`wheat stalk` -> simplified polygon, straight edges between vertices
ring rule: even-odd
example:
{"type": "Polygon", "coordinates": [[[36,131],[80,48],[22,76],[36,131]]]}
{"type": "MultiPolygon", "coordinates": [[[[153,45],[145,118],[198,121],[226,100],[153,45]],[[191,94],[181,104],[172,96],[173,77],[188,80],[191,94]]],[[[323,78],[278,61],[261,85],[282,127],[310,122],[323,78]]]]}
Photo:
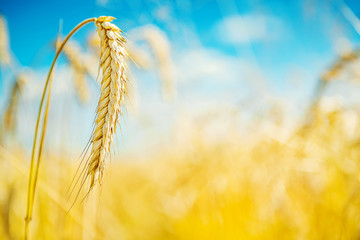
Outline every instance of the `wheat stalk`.
{"type": "MultiPolygon", "coordinates": [[[[90,18],[85,20],[80,23],[67,35],[63,41],[57,48],[57,50],[46,79],[44,88],[41,99],[35,128],[35,132],[33,144],[30,164],[29,177],[27,199],[27,203],[25,220],[25,224],[24,233],[25,239],[28,239],[29,237],[30,224],[32,217],[34,202],[39,170],[43,149],[45,134],[46,133],[47,121],[51,93],[52,79],[52,75],[54,68],[56,62],[59,56],[65,45],[71,36],[82,27],[87,24],[91,22],[95,22],[96,18],[90,18]],[[46,93],[47,97],[41,133],[41,138],[38,144],[38,136],[40,125],[40,119],[42,115],[46,93]],[[37,161],[35,161],[36,151],[37,153],[37,161]],[[37,152],[37,144],[39,147],[37,152]]],[[[60,28],[59,31],[60,34],[60,28]]]]}
{"type": "Polygon", "coordinates": [[[99,17],[95,22],[101,42],[100,66],[102,70],[101,91],[97,109],[94,132],[91,141],[92,147],[89,162],[87,166],[87,177],[90,177],[90,191],[98,180],[100,184],[102,178],[106,159],[109,153],[115,131],[116,131],[117,122],[119,117],[122,113],[121,106],[125,96],[127,77],[126,72],[127,68],[125,61],[127,54],[124,48],[125,39],[121,35],[121,30],[116,26],[110,22],[115,18],[112,17],[99,17]]]}

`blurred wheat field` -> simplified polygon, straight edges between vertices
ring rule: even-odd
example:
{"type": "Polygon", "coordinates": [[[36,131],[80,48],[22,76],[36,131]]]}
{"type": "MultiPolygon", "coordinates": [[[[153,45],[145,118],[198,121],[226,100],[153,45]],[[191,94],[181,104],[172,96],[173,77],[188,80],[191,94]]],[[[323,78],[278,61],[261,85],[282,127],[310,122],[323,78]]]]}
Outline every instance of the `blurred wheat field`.
{"type": "MultiPolygon", "coordinates": [[[[324,2],[298,1],[288,5],[246,1],[201,1],[134,3],[101,0],[81,5],[85,13],[102,12],[116,14],[117,20],[109,17],[88,18],[79,24],[94,22],[95,26],[82,29],[64,46],[61,42],[76,19],[70,16],[78,7],[75,3],[61,23],[38,33],[50,35],[42,49],[38,49],[30,63],[21,65],[23,56],[10,33],[17,34],[11,27],[19,23],[10,22],[20,13],[13,11],[0,16],[0,239],[78,239],[101,240],[184,239],[360,239],[360,113],[359,80],[358,5],[343,1],[324,2]],[[46,134],[38,151],[42,154],[32,215],[28,213],[31,179],[31,149],[40,99],[50,62],[47,58],[60,48],[64,47],[53,73],[49,72],[47,80],[54,81],[46,134]],[[29,219],[30,225],[29,237],[24,229],[29,219]],[[104,127],[105,118],[112,122],[104,127]],[[112,116],[103,118],[106,111],[112,116]]],[[[29,42],[29,46],[40,46],[42,37],[29,42]]],[[[46,26],[55,23],[45,12],[46,26]]],[[[52,13],[58,22],[58,10],[52,13]]],[[[36,11],[34,6],[22,6],[36,11]]]]}
{"type": "MultiPolygon", "coordinates": [[[[223,141],[215,144],[208,143],[200,136],[192,136],[188,146],[177,146],[177,153],[162,151],[146,160],[124,159],[119,162],[112,159],[111,169],[105,178],[100,193],[91,195],[83,204],[78,205],[67,214],[67,204],[64,198],[72,177],[71,170],[78,167],[60,156],[48,156],[41,175],[40,189],[35,208],[38,217],[34,219],[34,239],[115,239],[310,239],[357,239],[359,235],[360,208],[359,203],[359,149],[358,145],[359,115],[352,110],[341,109],[331,112],[318,112],[314,125],[305,136],[297,135],[292,136],[290,141],[285,143],[264,135],[255,140],[244,141],[241,137],[234,135],[223,141]],[[346,123],[349,117],[355,118],[356,122],[349,133],[346,123]]],[[[1,148],[1,180],[3,184],[1,204],[2,219],[1,234],[4,238],[17,239],[22,238],[22,232],[17,228],[23,224],[26,165],[21,154],[13,154],[1,148]]]]}

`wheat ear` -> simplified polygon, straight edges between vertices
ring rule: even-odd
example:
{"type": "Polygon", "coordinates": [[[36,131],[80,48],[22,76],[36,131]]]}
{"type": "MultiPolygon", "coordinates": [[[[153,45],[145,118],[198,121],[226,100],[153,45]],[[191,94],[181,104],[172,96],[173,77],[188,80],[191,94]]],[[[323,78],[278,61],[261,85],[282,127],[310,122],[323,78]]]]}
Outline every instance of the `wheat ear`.
{"type": "Polygon", "coordinates": [[[102,70],[101,91],[97,109],[94,132],[91,141],[92,147],[89,162],[87,166],[87,176],[90,177],[90,191],[97,181],[101,182],[105,165],[105,161],[109,153],[111,144],[112,143],[119,115],[122,114],[121,106],[123,102],[125,94],[127,78],[126,72],[127,68],[125,61],[127,57],[127,54],[124,48],[125,39],[121,35],[122,31],[116,26],[110,22],[115,18],[102,16],[104,17],[98,17],[95,23],[99,34],[101,47],[100,62],[100,66],[102,70]]]}
{"type": "Polygon", "coordinates": [[[11,62],[10,52],[9,43],[9,38],[7,26],[4,16],[0,15],[0,62],[6,65],[10,66],[11,62]]]}
{"type": "Polygon", "coordinates": [[[16,123],[15,125],[16,120],[18,105],[21,91],[26,81],[26,77],[24,73],[18,75],[15,82],[12,87],[10,98],[4,115],[3,122],[4,131],[14,134],[16,123]]]}
{"type": "Polygon", "coordinates": [[[359,58],[360,54],[360,48],[358,48],[341,56],[337,59],[333,65],[322,74],[318,82],[313,98],[312,105],[311,109],[312,108],[316,107],[320,99],[326,88],[330,82],[332,80],[338,76],[344,69],[344,68],[352,62],[356,61],[359,58]]]}
{"type": "Polygon", "coordinates": [[[299,133],[305,134],[311,127],[314,121],[321,98],[330,82],[340,74],[348,64],[355,61],[359,58],[360,54],[360,48],[358,48],[341,56],[335,61],[333,65],[322,74],[317,82],[317,85],[313,94],[311,103],[305,115],[305,120],[299,131],[299,133]]]}
{"type": "Polygon", "coordinates": [[[174,98],[176,94],[175,87],[175,80],[173,76],[173,62],[171,56],[171,47],[170,42],[165,33],[157,27],[152,25],[148,25],[144,27],[143,32],[144,39],[149,45],[154,54],[155,58],[158,68],[162,85],[163,96],[168,100],[174,98]]]}
{"type": "Polygon", "coordinates": [[[360,48],[358,48],[341,56],[321,77],[321,80],[324,81],[329,81],[338,76],[338,75],[349,63],[353,62],[359,58],[360,52],[360,48]]]}
{"type": "Polygon", "coordinates": [[[74,86],[78,97],[81,103],[85,103],[89,101],[90,95],[89,89],[86,80],[86,74],[92,75],[87,71],[88,68],[85,63],[86,62],[80,48],[75,42],[71,41],[70,40],[66,46],[65,46],[63,50],[64,54],[68,60],[74,72],[74,86]]]}

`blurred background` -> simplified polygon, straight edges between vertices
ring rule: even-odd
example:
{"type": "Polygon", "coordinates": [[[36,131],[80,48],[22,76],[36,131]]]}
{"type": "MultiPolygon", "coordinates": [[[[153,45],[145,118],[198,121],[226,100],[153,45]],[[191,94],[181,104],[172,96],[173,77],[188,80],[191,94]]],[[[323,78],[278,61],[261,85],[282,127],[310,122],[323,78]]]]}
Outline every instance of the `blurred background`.
{"type": "Polygon", "coordinates": [[[81,20],[102,15],[115,17],[114,23],[123,30],[129,55],[128,68],[129,87],[121,121],[106,167],[103,184],[84,201],[84,189],[79,186],[73,187],[81,198],[68,197],[72,179],[77,179],[76,171],[92,132],[96,108],[100,92],[99,49],[100,42],[94,24],[88,24],[74,35],[63,50],[55,69],[47,132],[31,231],[33,239],[360,239],[360,162],[360,98],[358,92],[360,88],[360,5],[358,1],[326,0],[281,1],[243,0],[153,1],[131,0],[59,1],[13,1],[0,1],[0,239],[22,239],[31,150],[40,100],[48,70],[54,57],[57,36],[65,37],[81,20]]]}

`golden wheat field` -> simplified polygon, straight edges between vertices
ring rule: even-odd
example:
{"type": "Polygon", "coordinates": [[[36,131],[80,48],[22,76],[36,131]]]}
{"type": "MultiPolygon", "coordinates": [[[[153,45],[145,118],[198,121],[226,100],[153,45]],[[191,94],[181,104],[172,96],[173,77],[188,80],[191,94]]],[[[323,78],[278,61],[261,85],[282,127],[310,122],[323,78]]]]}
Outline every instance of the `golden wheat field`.
{"type": "Polygon", "coordinates": [[[360,81],[359,4],[351,1],[295,1],[289,4],[245,1],[149,1],[107,1],[77,4],[63,13],[61,7],[42,16],[43,23],[27,18],[32,27],[38,24],[42,27],[25,46],[17,37],[32,29],[18,17],[28,14],[24,9],[50,9],[47,3],[39,1],[30,5],[16,6],[11,3],[0,6],[0,178],[0,239],[83,239],[87,240],[206,239],[360,239],[360,81]],[[73,14],[81,7],[85,8],[81,16],[73,14]],[[20,20],[24,26],[17,31],[20,20]]]}

